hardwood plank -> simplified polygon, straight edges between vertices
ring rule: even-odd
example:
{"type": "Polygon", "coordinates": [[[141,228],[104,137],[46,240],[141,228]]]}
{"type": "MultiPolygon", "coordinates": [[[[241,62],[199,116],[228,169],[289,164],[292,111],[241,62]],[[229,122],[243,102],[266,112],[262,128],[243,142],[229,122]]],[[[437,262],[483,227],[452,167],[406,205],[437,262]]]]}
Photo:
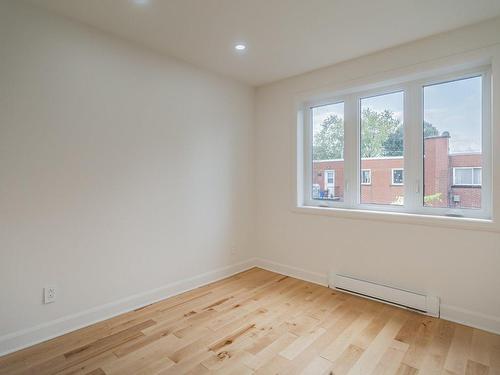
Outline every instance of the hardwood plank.
{"type": "Polygon", "coordinates": [[[300,335],[297,339],[286,348],[280,352],[280,355],[290,360],[292,360],[297,356],[310,345],[320,336],[327,331],[321,327],[317,327],[304,334],[300,335]]]}
{"type": "Polygon", "coordinates": [[[320,356],[318,356],[306,366],[305,369],[300,372],[301,375],[314,375],[325,374],[329,372],[332,367],[333,363],[328,360],[327,360],[320,356]]]}
{"type": "Polygon", "coordinates": [[[329,361],[334,362],[341,354],[362,331],[366,328],[373,318],[370,314],[366,313],[360,315],[354,322],[327,347],[321,352],[321,356],[329,361]]]}
{"type": "Polygon", "coordinates": [[[335,361],[332,367],[332,373],[336,375],[342,375],[347,374],[359,359],[363,355],[364,349],[361,348],[354,345],[349,345],[338,357],[335,361]]]}
{"type": "Polygon", "coordinates": [[[472,342],[472,337],[473,329],[462,325],[457,325],[454,334],[446,359],[444,366],[445,369],[455,374],[460,375],[465,373],[467,364],[467,359],[470,354],[470,349],[472,342]]]}
{"type": "Polygon", "coordinates": [[[473,361],[469,359],[467,362],[465,374],[468,375],[488,375],[489,371],[489,367],[483,364],[473,361]]]}
{"type": "Polygon", "coordinates": [[[398,369],[395,374],[396,375],[414,375],[418,374],[419,370],[410,366],[406,365],[405,363],[401,363],[398,369]]]}
{"type": "Polygon", "coordinates": [[[398,370],[402,362],[403,358],[408,351],[409,345],[398,340],[393,340],[372,373],[372,375],[395,374],[398,370]]]}
{"type": "Polygon", "coordinates": [[[430,375],[437,374],[441,374],[442,372],[451,343],[455,329],[455,325],[453,323],[442,320],[438,322],[438,327],[428,348],[424,359],[420,368],[419,369],[421,373],[430,375]]]}
{"type": "Polygon", "coordinates": [[[405,322],[405,315],[403,311],[397,311],[395,315],[389,320],[372,342],[365,350],[363,354],[350,371],[349,374],[355,375],[360,374],[369,374],[373,371],[385,352],[392,343],[394,338],[397,334],[405,322]]]}
{"type": "Polygon", "coordinates": [[[189,374],[332,374],[463,375],[500,375],[500,336],[446,321],[428,317],[257,268],[233,276],[79,330],[0,358],[0,374],[108,375],[113,374],[156,375],[189,374]]]}

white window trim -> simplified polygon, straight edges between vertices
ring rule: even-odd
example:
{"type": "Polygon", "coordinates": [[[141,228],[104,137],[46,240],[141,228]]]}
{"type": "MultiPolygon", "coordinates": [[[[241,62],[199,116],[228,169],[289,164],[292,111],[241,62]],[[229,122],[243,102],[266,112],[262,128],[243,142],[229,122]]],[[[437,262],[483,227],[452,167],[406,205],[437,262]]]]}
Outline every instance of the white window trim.
{"type": "Polygon", "coordinates": [[[453,175],[452,186],[458,187],[462,186],[471,187],[482,187],[482,167],[453,167],[453,175]],[[456,183],[455,172],[458,168],[462,170],[467,169],[471,170],[472,176],[472,183],[470,184],[458,184],[456,183]],[[481,180],[479,184],[475,184],[474,181],[474,169],[478,169],[481,170],[481,180]]]}
{"type": "Polygon", "coordinates": [[[371,90],[343,90],[341,94],[325,99],[308,101],[304,100],[299,104],[297,138],[299,147],[297,155],[297,208],[324,208],[334,209],[330,212],[350,212],[358,214],[362,212],[399,213],[405,216],[412,215],[449,219],[454,222],[461,220],[477,220],[491,222],[492,214],[491,170],[492,155],[490,142],[491,138],[491,75],[489,66],[475,68],[427,78],[404,82],[393,85],[370,84],[371,90]],[[482,76],[483,87],[482,96],[482,145],[483,161],[481,209],[469,209],[425,207],[423,203],[423,151],[421,145],[411,141],[423,137],[423,86],[468,78],[482,76]],[[399,91],[404,91],[404,116],[403,121],[405,129],[404,152],[404,205],[360,204],[360,126],[360,116],[359,111],[360,99],[368,96],[388,94],[399,91]],[[344,199],[340,201],[313,200],[311,195],[312,167],[311,137],[312,133],[312,108],[323,105],[340,103],[344,102],[344,199]]]}
{"type": "Polygon", "coordinates": [[[392,168],[391,171],[391,185],[396,186],[404,186],[404,168],[392,168]],[[403,182],[401,183],[396,183],[394,180],[394,171],[396,171],[399,170],[403,171],[403,182]]]}
{"type": "Polygon", "coordinates": [[[371,185],[372,181],[372,173],[371,169],[362,169],[361,172],[361,185],[371,185]],[[362,175],[364,171],[365,173],[365,171],[369,172],[368,174],[369,178],[369,182],[366,182],[366,183],[362,181],[362,175]]]}

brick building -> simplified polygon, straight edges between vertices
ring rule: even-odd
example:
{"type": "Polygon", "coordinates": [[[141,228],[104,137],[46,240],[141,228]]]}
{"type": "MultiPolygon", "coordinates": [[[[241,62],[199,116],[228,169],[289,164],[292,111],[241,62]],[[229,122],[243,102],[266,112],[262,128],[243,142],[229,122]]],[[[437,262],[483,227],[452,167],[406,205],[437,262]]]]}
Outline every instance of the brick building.
{"type": "MultiPolygon", "coordinates": [[[[446,132],[439,136],[426,138],[424,144],[425,155],[424,160],[424,183],[425,205],[436,207],[469,208],[481,208],[481,184],[482,172],[481,167],[482,161],[480,152],[460,153],[449,153],[449,146],[450,135],[446,132]]],[[[392,204],[402,204],[404,200],[404,162],[403,157],[378,157],[376,158],[362,158],[361,163],[361,203],[392,204]]],[[[323,160],[313,162],[313,198],[320,199],[342,200],[344,192],[344,160],[323,160]]]]}

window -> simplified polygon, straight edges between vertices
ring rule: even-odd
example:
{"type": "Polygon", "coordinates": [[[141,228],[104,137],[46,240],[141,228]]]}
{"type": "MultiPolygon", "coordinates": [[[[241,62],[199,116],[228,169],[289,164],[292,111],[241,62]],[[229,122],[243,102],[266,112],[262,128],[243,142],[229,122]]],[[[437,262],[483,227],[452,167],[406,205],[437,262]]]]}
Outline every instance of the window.
{"type": "Polygon", "coordinates": [[[369,169],[363,169],[361,172],[361,184],[364,185],[370,185],[371,183],[371,170],[369,169]]]}
{"type": "Polygon", "coordinates": [[[482,168],[478,167],[454,167],[453,170],[453,186],[481,186],[481,180],[482,168]]]}
{"type": "MultiPolygon", "coordinates": [[[[404,161],[403,157],[404,151],[403,141],[404,137],[403,120],[403,112],[404,92],[400,91],[392,93],[367,97],[360,100],[360,169],[370,167],[375,170],[377,176],[386,176],[388,181],[395,176],[391,176],[391,167],[392,159],[397,160],[397,164],[403,165],[404,161]]],[[[385,190],[378,179],[371,188],[361,188],[359,201],[363,204],[402,204],[404,197],[404,191],[389,189],[386,181],[385,190]]]]}
{"type": "Polygon", "coordinates": [[[312,170],[313,172],[311,181],[312,185],[311,195],[313,200],[327,200],[339,202],[343,202],[344,186],[338,183],[337,179],[343,179],[344,159],[344,102],[339,103],[317,106],[311,109],[312,115],[312,170]]]}
{"type": "Polygon", "coordinates": [[[394,185],[402,185],[404,184],[403,179],[403,171],[405,170],[398,168],[400,169],[392,169],[392,175],[391,184],[394,185]]]}
{"type": "Polygon", "coordinates": [[[399,83],[391,86],[371,85],[369,90],[347,90],[332,99],[306,103],[301,110],[304,120],[298,145],[300,149],[299,180],[299,203],[305,205],[335,207],[360,210],[401,212],[432,215],[479,218],[491,218],[492,197],[490,169],[491,165],[490,134],[490,92],[491,78],[488,67],[469,71],[399,83]]]}
{"type": "Polygon", "coordinates": [[[482,145],[482,75],[468,78],[455,80],[424,86],[423,91],[424,102],[423,107],[424,116],[423,137],[424,157],[423,161],[424,175],[424,205],[428,207],[441,208],[447,208],[476,209],[481,208],[481,192],[468,189],[458,191],[458,186],[468,186],[481,185],[482,145]],[[458,167],[465,164],[468,168],[458,167]]]}

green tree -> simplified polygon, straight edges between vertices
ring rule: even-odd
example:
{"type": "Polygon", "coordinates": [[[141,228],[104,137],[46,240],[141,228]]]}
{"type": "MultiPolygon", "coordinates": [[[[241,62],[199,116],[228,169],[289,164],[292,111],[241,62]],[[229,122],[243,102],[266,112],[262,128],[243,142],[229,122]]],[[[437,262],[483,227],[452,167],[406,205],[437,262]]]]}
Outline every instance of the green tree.
{"type": "MultiPolygon", "coordinates": [[[[387,110],[380,112],[375,111],[369,108],[365,108],[362,113],[361,140],[361,157],[399,156],[403,155],[404,142],[403,138],[404,132],[402,122],[394,116],[394,112],[387,110]]],[[[336,115],[330,115],[320,124],[320,129],[314,132],[313,141],[313,156],[314,160],[336,159],[343,159],[344,143],[344,123],[342,118],[336,115]]],[[[439,130],[430,123],[424,121],[424,137],[438,136],[439,130]]]]}
{"type": "MultiPolygon", "coordinates": [[[[369,109],[371,108],[366,108],[362,111],[361,118],[362,125],[361,128],[361,158],[386,156],[385,145],[391,135],[397,132],[400,127],[402,137],[402,124],[394,115],[392,111],[386,110],[379,112],[369,109]]],[[[396,147],[391,156],[395,156],[399,149],[397,143],[398,142],[390,141],[395,144],[391,147],[396,147]]],[[[402,155],[402,148],[400,148],[400,155],[402,155]]]]}
{"type": "Polygon", "coordinates": [[[396,130],[396,131],[390,134],[383,144],[383,156],[402,156],[404,147],[403,134],[403,126],[399,125],[396,130]]]}
{"type": "Polygon", "coordinates": [[[313,137],[313,160],[338,159],[343,159],[344,141],[344,126],[343,119],[336,115],[331,115],[323,121],[318,132],[313,137]]]}
{"type": "MultiPolygon", "coordinates": [[[[403,156],[403,127],[401,123],[395,132],[391,133],[386,140],[383,145],[383,156],[403,156]]],[[[424,138],[435,136],[439,135],[439,130],[429,122],[424,122],[424,138]]]]}
{"type": "Polygon", "coordinates": [[[439,131],[435,126],[428,122],[424,121],[424,138],[433,137],[433,136],[437,136],[439,135],[439,131]]]}

